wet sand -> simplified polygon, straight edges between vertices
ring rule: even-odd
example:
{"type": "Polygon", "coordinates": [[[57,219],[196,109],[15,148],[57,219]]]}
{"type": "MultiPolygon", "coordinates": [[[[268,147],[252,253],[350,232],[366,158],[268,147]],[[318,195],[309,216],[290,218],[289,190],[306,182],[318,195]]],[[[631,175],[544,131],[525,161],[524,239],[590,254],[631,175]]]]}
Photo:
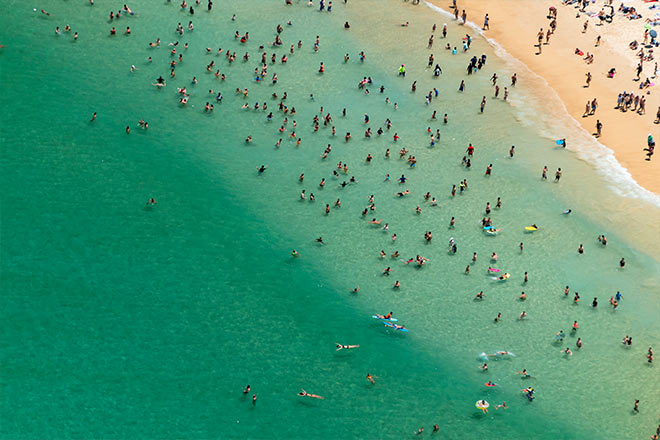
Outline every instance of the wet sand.
{"type": "MultiPolygon", "coordinates": [[[[571,115],[588,133],[595,133],[597,119],[604,124],[599,142],[614,151],[615,157],[642,187],[660,194],[660,161],[656,156],[650,161],[645,160],[648,133],[653,134],[657,142],[660,126],[653,123],[660,101],[656,85],[648,88],[652,92],[646,95],[646,114],[640,115],[630,110],[624,113],[616,109],[617,95],[624,91],[639,93],[639,81],[635,81],[635,52],[627,48],[629,41],[643,41],[644,19],[630,21],[617,13],[612,23],[601,26],[597,17],[590,18],[586,33],[581,32],[587,16],[583,14],[576,18],[577,10],[572,6],[564,6],[558,1],[469,0],[458,3],[459,11],[466,10],[468,20],[483,27],[485,13],[489,13],[490,29],[485,31],[486,36],[495,40],[513,56],[525,63],[533,72],[544,78],[557,93],[571,115]],[[536,37],[540,28],[548,29],[548,10],[551,5],[558,9],[557,29],[539,56],[536,37]],[[586,102],[596,98],[599,105],[595,115],[584,117],[586,102]],[[574,54],[576,47],[586,53],[594,53],[593,64],[586,64],[582,57],[574,54]],[[593,78],[589,87],[585,87],[586,72],[591,72],[593,78]],[[614,78],[607,78],[607,72],[613,66],[618,71],[614,78]],[[597,35],[601,35],[601,45],[594,47],[597,35]]],[[[655,61],[645,62],[642,80],[653,75],[655,61]]],[[[638,5],[638,10],[646,18],[652,13],[642,1],[625,3],[638,5]]],[[[448,1],[429,0],[432,4],[453,12],[448,1]]],[[[601,6],[600,2],[588,10],[598,11],[601,6]]],[[[579,149],[580,145],[571,145],[568,138],[569,149],[579,149]]],[[[657,82],[659,78],[651,78],[651,82],[657,82]]],[[[614,6],[618,9],[619,1],[614,6]]]]}

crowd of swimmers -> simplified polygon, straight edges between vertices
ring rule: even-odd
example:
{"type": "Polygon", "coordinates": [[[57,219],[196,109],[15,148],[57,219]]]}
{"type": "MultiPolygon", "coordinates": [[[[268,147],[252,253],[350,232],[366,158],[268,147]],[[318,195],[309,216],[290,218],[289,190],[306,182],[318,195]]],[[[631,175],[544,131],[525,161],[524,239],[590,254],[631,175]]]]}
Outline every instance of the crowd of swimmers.
{"type": "MultiPolygon", "coordinates": [[[[271,95],[273,99],[279,100],[278,109],[284,119],[279,131],[280,135],[288,130],[289,124],[288,118],[296,114],[295,107],[285,104],[287,96],[285,91],[280,97],[276,92],[271,95]]],[[[644,97],[623,92],[616,106],[624,111],[632,106],[633,110],[644,112],[644,97]]],[[[322,122],[324,126],[331,127],[333,137],[337,133],[331,116],[322,106],[319,112],[321,119],[316,114],[312,121],[313,131],[318,131],[322,122]]],[[[183,54],[177,52],[179,41],[169,43],[170,59],[169,66],[171,78],[176,78],[175,69],[183,60],[183,54]]],[[[268,71],[268,57],[263,44],[258,48],[262,51],[260,67],[255,68],[254,80],[259,82],[265,79],[268,71]]],[[[477,74],[486,64],[487,60],[486,54],[471,57],[466,70],[467,75],[477,74]]],[[[391,313],[373,316],[391,330],[408,331],[405,326],[395,323],[391,313]]],[[[556,26],[556,13],[551,18],[550,29],[546,32],[539,32],[539,53],[544,38],[548,41],[556,26]]],[[[461,164],[469,169],[475,156],[475,147],[470,143],[461,164]]],[[[421,268],[431,260],[419,255],[401,261],[405,264],[412,264],[421,268]]],[[[110,11],[109,20],[114,21],[127,14],[132,16],[136,13],[125,4],[122,9],[115,13],[110,11]]],[[[427,65],[435,78],[442,74],[442,69],[431,53],[427,65]]],[[[185,106],[191,95],[185,86],[177,88],[177,96],[180,105],[185,106]]],[[[369,89],[374,85],[371,77],[365,76],[358,84],[358,89],[369,95],[369,89]]],[[[274,47],[284,46],[284,42],[281,36],[286,27],[277,24],[275,40],[270,44],[274,47]]],[[[417,163],[415,156],[409,155],[406,148],[402,147],[398,154],[402,160],[407,156],[409,167],[414,168],[417,163]]],[[[222,82],[227,76],[216,69],[215,61],[211,60],[205,69],[210,72],[216,70],[215,77],[222,82]]],[[[507,101],[509,94],[509,87],[515,87],[518,80],[517,74],[512,74],[509,85],[503,89],[503,100],[507,101]]],[[[340,172],[348,177],[348,167],[346,163],[339,162],[332,176],[339,178],[340,172]]],[[[451,196],[455,196],[458,189],[462,193],[468,189],[468,183],[465,179],[452,187],[451,196]]],[[[496,72],[490,79],[492,83],[494,97],[498,98],[501,90],[496,72]]],[[[246,102],[241,108],[247,110],[253,109],[266,112],[268,107],[265,101],[261,106],[258,102],[251,106],[246,102]]],[[[232,63],[237,57],[237,53],[219,48],[215,55],[224,53],[228,63],[232,63]]],[[[488,273],[496,273],[495,280],[504,281],[510,277],[509,272],[498,273],[499,269],[490,267],[488,273]]],[[[366,207],[362,212],[363,217],[375,210],[374,195],[370,195],[366,207]]],[[[240,44],[246,44],[250,38],[248,32],[240,33],[236,31],[234,37],[240,44]]],[[[436,88],[423,95],[428,106],[439,95],[436,88]]],[[[325,397],[301,389],[297,396],[322,400],[325,397]]],[[[295,134],[296,121],[293,121],[289,137],[299,146],[303,140],[295,134]]],[[[458,251],[458,245],[453,236],[448,243],[448,252],[455,255],[458,251]]],[[[482,226],[492,232],[498,231],[492,224],[490,217],[483,217],[482,226]]],[[[616,295],[610,298],[610,303],[615,311],[623,297],[618,291],[616,295]]],[[[196,10],[184,0],[179,7],[193,17],[196,10]]],[[[338,198],[332,206],[325,204],[324,215],[329,215],[332,209],[341,208],[341,202],[338,198]]],[[[429,126],[428,131],[431,138],[431,146],[440,141],[440,129],[434,134],[429,126]]],[[[361,346],[336,343],[336,351],[357,349],[361,346]]],[[[470,48],[473,38],[467,33],[463,39],[463,49],[466,53],[470,48]]],[[[428,191],[424,196],[424,202],[437,207],[437,200],[428,191]]],[[[523,391],[526,398],[532,401],[535,397],[535,389],[527,386],[523,391]]],[[[320,1],[319,6],[321,11],[331,12],[332,2],[320,1]]],[[[340,183],[339,188],[358,183],[354,175],[340,183]]],[[[166,87],[166,82],[161,74],[153,84],[159,89],[166,87]]],[[[408,189],[403,189],[394,193],[397,198],[404,198],[413,193],[408,189]]],[[[222,94],[211,89],[208,94],[213,97],[216,103],[222,102],[222,94]]],[[[300,194],[300,200],[314,200],[314,193],[308,194],[304,188],[300,194]]],[[[428,41],[428,49],[432,49],[437,27],[434,25],[428,41]]],[[[594,114],[598,103],[594,100],[587,105],[588,114],[594,114]]],[[[203,107],[203,112],[213,112],[215,106],[208,100],[203,107]]],[[[237,88],[236,94],[248,99],[248,88],[237,88]]],[[[655,143],[649,133],[648,151],[650,160],[655,143]]],[[[180,37],[185,34],[186,28],[179,22],[175,31],[180,37]]],[[[292,44],[289,51],[289,56],[302,47],[302,41],[298,41],[297,45],[292,44]]],[[[562,330],[555,335],[556,343],[562,343],[566,334],[562,330]]],[[[401,64],[397,72],[399,76],[406,77],[406,64],[401,64]]],[[[327,158],[333,148],[328,144],[321,156],[322,160],[327,158]]],[[[649,364],[653,362],[654,351],[649,347],[646,357],[649,364]]],[[[159,38],[148,44],[151,49],[159,48],[161,43],[159,38]]],[[[317,35],[313,47],[314,53],[320,50],[320,39],[317,35]]],[[[623,341],[626,347],[632,347],[632,338],[627,334],[623,341]]],[[[431,231],[426,231],[423,238],[428,244],[433,238],[431,231]]],[[[482,96],[479,113],[485,112],[486,96],[482,96]]],[[[263,164],[257,167],[257,174],[263,174],[269,167],[263,164]]],[[[386,277],[394,272],[391,265],[381,271],[386,277]]],[[[368,372],[366,378],[369,383],[374,384],[377,377],[368,372]]],[[[359,51],[358,58],[361,64],[366,60],[365,51],[359,51]]],[[[524,369],[517,373],[526,379],[533,377],[524,369]]],[[[489,164],[485,171],[486,177],[491,176],[493,171],[493,165],[489,164]]],[[[389,131],[393,125],[389,118],[384,122],[385,130],[389,131]]],[[[373,218],[368,224],[380,226],[383,220],[373,218]]],[[[321,61],[318,71],[319,75],[324,74],[327,68],[321,61]]],[[[456,20],[459,20],[459,9],[454,0],[453,5],[456,20]]],[[[467,15],[464,9],[460,15],[462,24],[467,23],[467,15]]],[[[555,182],[559,181],[563,172],[559,167],[555,174],[555,182]]],[[[566,356],[572,356],[571,348],[567,347],[560,351],[566,356]]],[[[138,123],[139,127],[146,130],[149,124],[141,119],[138,123]]],[[[399,184],[404,185],[408,179],[403,173],[398,180],[399,184]]],[[[605,247],[607,240],[604,235],[598,237],[598,241],[605,247]]],[[[396,143],[401,139],[396,131],[392,137],[392,142],[396,143]]],[[[576,348],[581,350],[584,342],[577,337],[576,348]]],[[[463,92],[466,87],[465,81],[461,80],[458,91],[463,92]]],[[[295,248],[291,253],[292,257],[298,258],[302,255],[295,248]]],[[[489,16],[485,16],[483,28],[489,29],[489,16]]],[[[365,132],[365,138],[374,135],[368,125],[365,132]]],[[[494,251],[491,257],[491,264],[497,263],[498,257],[494,251]]],[[[570,330],[575,334],[579,327],[575,320],[570,330]]],[[[251,386],[247,385],[243,391],[244,396],[252,392],[251,386]]],[[[270,58],[271,66],[278,61],[274,52],[270,58]]],[[[287,63],[289,60],[286,54],[279,59],[281,64],[287,63]]],[[[147,203],[148,208],[157,204],[155,199],[151,198],[147,203]]],[[[343,141],[349,142],[353,136],[347,131],[343,141]]],[[[484,300],[485,294],[480,290],[475,299],[484,300]]],[[[443,38],[447,37],[447,25],[444,25],[441,32],[443,38]]],[[[321,236],[314,240],[321,245],[327,244],[321,236]]],[[[518,316],[519,320],[527,319],[527,313],[523,311],[518,316]]],[[[456,55],[457,50],[447,43],[446,48],[456,55]]],[[[492,356],[508,356],[510,352],[498,352],[492,356]]],[[[272,76],[272,83],[276,84],[279,78],[275,72],[272,76]]],[[[417,89],[417,81],[413,81],[411,88],[413,94],[417,89]]],[[[369,153],[364,161],[369,164],[374,158],[369,153]]],[[[495,208],[500,209],[503,201],[498,197],[495,208]]],[[[195,28],[190,20],[187,26],[188,33],[195,28]]],[[[364,120],[365,125],[371,122],[369,115],[365,113],[364,120]]],[[[374,134],[380,136],[385,132],[381,126],[374,134]]],[[[390,257],[395,260],[401,255],[396,250],[390,257]]],[[[422,213],[422,207],[418,204],[415,210],[416,215],[422,213]]],[[[511,146],[509,157],[514,158],[515,146],[511,146]]],[[[242,59],[247,62],[251,55],[246,51],[242,59]]],[[[547,179],[547,167],[543,168],[542,179],[547,179]]],[[[507,409],[508,405],[504,402],[495,409],[507,409]]],[[[273,112],[269,112],[266,121],[271,121],[274,117],[273,112]]],[[[580,296],[574,291],[574,303],[578,303],[580,296]]],[[[389,232],[389,223],[380,228],[385,232],[389,232]]],[[[397,280],[393,286],[396,290],[401,287],[401,283],[397,280]]],[[[212,1],[208,0],[207,10],[211,11],[213,5],[212,1]]],[[[598,301],[595,297],[591,304],[595,309],[598,305],[598,301]]],[[[488,381],[486,387],[497,387],[496,383],[488,381]]],[[[257,395],[252,393],[252,404],[256,405],[257,395]]],[[[487,202],[486,215],[490,215],[491,205],[487,202]]],[[[495,323],[501,322],[502,313],[498,313],[495,323]]],[[[584,246],[580,244],[578,254],[584,254],[584,246]]],[[[619,263],[620,269],[626,265],[623,257],[619,263]]],[[[386,258],[385,250],[380,250],[380,258],[386,258]]],[[[358,286],[350,291],[356,295],[360,290],[358,286]]],[[[527,297],[523,291],[519,298],[523,302],[527,297]]],[[[488,368],[485,361],[480,368],[485,372],[488,368]]],[[[245,138],[246,143],[252,142],[252,134],[245,138]]],[[[455,227],[455,220],[452,216],[449,227],[455,227]]],[[[213,55],[212,48],[206,48],[206,54],[213,55]]],[[[563,292],[566,297],[570,290],[567,285],[563,292]]],[[[112,27],[109,34],[116,35],[116,28],[112,27]]],[[[131,35],[130,27],[126,27],[125,35],[131,35]]],[[[444,124],[448,124],[448,115],[444,113],[444,124]]],[[[299,183],[304,181],[304,172],[299,176],[299,183]]],[[[384,94],[385,86],[381,84],[379,92],[384,94]]],[[[477,255],[473,253],[472,264],[476,263],[477,255]]],[[[343,59],[346,64],[350,57],[347,53],[343,59]]],[[[326,182],[323,178],[319,185],[322,189],[326,182]]],[[[197,79],[193,76],[192,86],[197,85],[197,79]]],[[[524,282],[528,282],[529,276],[525,271],[524,282]]],[[[184,52],[190,46],[186,43],[182,46],[184,52]]],[[[344,107],[341,117],[346,117],[347,111],[344,107]]],[[[394,232],[391,237],[393,242],[398,238],[394,232]]],[[[63,32],[70,32],[71,28],[67,25],[63,32]]],[[[435,424],[433,431],[438,433],[439,427],[435,424]]],[[[279,147],[282,142],[281,138],[274,146],[279,147]]],[[[95,112],[90,122],[95,121],[97,116],[95,112]]],[[[62,32],[58,27],[55,31],[59,36],[62,32]]],[[[431,119],[436,120],[436,112],[433,112],[431,119]]],[[[391,157],[389,148],[384,156],[391,157]]],[[[347,21],[343,27],[351,29],[347,21]]],[[[469,275],[469,264],[464,272],[469,275]]],[[[416,434],[421,434],[424,428],[420,428],[416,434]]],[[[130,127],[126,126],[126,133],[130,133],[130,127]]],[[[520,243],[520,251],[523,252],[523,243],[520,243]]],[[[45,15],[50,15],[45,10],[40,11],[45,15]]],[[[314,96],[310,94],[310,100],[314,101],[314,96]]],[[[398,108],[398,104],[394,102],[394,109],[398,108]]],[[[637,411],[639,401],[634,404],[637,411]]],[[[401,26],[408,27],[408,21],[401,26]]],[[[389,173],[384,180],[389,181],[389,173]]],[[[564,138],[563,147],[567,146],[564,138]]],[[[533,225],[535,231],[539,226],[533,225]]],[[[234,14],[232,21],[237,20],[234,14]]],[[[153,60],[149,56],[148,63],[153,60]]],[[[287,5],[292,3],[285,0],[287,5]]],[[[290,20],[287,25],[292,26],[290,20]]]]}

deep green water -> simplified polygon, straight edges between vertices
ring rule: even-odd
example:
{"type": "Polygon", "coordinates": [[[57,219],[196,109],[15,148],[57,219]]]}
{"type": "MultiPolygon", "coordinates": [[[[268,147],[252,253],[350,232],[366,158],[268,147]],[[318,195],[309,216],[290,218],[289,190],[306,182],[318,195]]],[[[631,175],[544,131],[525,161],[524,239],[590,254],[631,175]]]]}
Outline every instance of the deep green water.
{"type": "MultiPolygon", "coordinates": [[[[524,111],[533,104],[523,76],[511,96],[514,107],[493,99],[489,79],[494,71],[507,83],[512,69],[478,36],[467,54],[450,55],[437,31],[433,52],[444,73],[434,81],[428,69],[426,44],[432,24],[450,22],[429,9],[393,0],[336,1],[330,15],[299,1],[287,8],[282,1],[218,1],[210,14],[203,3],[192,17],[172,2],[130,2],[136,15],[108,23],[109,4],[66,1],[47,3],[7,1],[1,7],[2,152],[0,436],[10,438],[407,438],[422,425],[428,438],[435,422],[442,428],[437,438],[641,439],[654,433],[660,410],[660,374],[644,357],[649,345],[660,351],[660,264],[649,251],[660,246],[660,210],[640,199],[619,197],[595,170],[575,152],[555,148],[544,120],[524,111]],[[279,58],[300,39],[303,43],[286,64],[270,64],[263,84],[253,81],[262,43],[279,58]],[[486,203],[500,196],[504,206],[490,215],[503,232],[496,237],[485,236],[479,227],[486,203]],[[285,92],[296,110],[283,137],[277,132],[283,118],[270,94],[285,92]],[[389,234],[369,225],[359,214],[374,193],[378,217],[390,224],[389,234]],[[510,349],[517,358],[489,363],[489,372],[481,372],[478,353],[510,349]],[[411,332],[394,333],[369,316],[392,311],[411,332]],[[237,87],[249,88],[248,104],[267,102],[275,117],[267,124],[266,112],[239,109],[246,99],[233,93],[237,87]],[[381,249],[407,258],[419,254],[431,259],[421,270],[378,255],[381,249]],[[503,284],[485,276],[493,250],[501,256],[497,266],[513,275],[503,284]],[[381,137],[364,138],[363,113],[369,113],[373,132],[389,117],[395,126],[381,137]],[[332,114],[337,136],[322,125],[315,134],[310,125],[320,106],[332,114]],[[463,73],[470,56],[488,54],[487,66],[474,77],[463,73]],[[493,405],[506,401],[510,409],[482,415],[473,406],[482,397],[493,405]],[[169,42],[176,42],[184,60],[169,79],[169,42]],[[202,112],[210,88],[225,95],[212,114],[202,112]],[[229,66],[224,56],[206,55],[205,47],[236,50],[238,60],[229,66]],[[462,167],[460,161],[469,142],[478,147],[471,171],[462,167]],[[419,159],[413,170],[397,155],[402,145],[419,159]],[[278,22],[284,26],[282,49],[269,47],[278,22]],[[429,149],[426,127],[442,130],[441,142],[429,149]],[[227,78],[223,84],[204,68],[212,59],[227,78]],[[470,189],[452,199],[450,188],[467,177],[470,189]],[[192,92],[188,107],[178,106],[177,86],[192,92]],[[349,175],[334,179],[332,171],[340,160],[349,165],[349,175]],[[355,86],[366,75],[375,79],[368,96],[355,86]],[[581,351],[568,331],[575,319],[580,323],[581,351]],[[581,294],[579,306],[562,294],[565,284],[581,294]],[[240,392],[248,382],[259,398],[255,406],[240,392]],[[619,289],[625,297],[615,313],[607,302],[619,289]],[[519,390],[530,385],[537,389],[537,399],[530,404],[519,390]],[[174,30],[192,19],[196,29],[180,38],[174,30]],[[449,115],[449,124],[428,120],[433,109],[449,115]],[[422,96],[435,86],[441,95],[427,107],[422,96]],[[323,401],[296,397],[300,388],[326,397],[323,401]],[[295,118],[301,147],[286,138],[295,118]],[[564,345],[554,345],[553,335],[562,328],[569,334],[564,345]],[[334,343],[361,344],[358,350],[335,352],[334,343]],[[68,23],[81,37],[54,35],[68,23]],[[343,205],[326,216],[323,207],[339,198],[343,205]],[[427,190],[438,199],[438,208],[422,202],[427,190]],[[251,33],[245,46],[233,38],[235,31],[251,33]],[[456,256],[446,252],[450,236],[459,243],[456,256]],[[468,277],[463,273],[474,251],[479,255],[468,277]],[[161,74],[169,85],[160,90],[150,85],[161,74]],[[315,193],[316,201],[299,201],[300,190],[315,193]],[[559,184],[550,182],[557,166],[565,171],[559,184]],[[341,189],[338,184],[353,174],[359,182],[341,189]],[[409,67],[405,80],[395,75],[401,62],[409,67]],[[542,166],[549,166],[550,183],[539,180],[542,166]],[[392,195],[406,187],[414,193],[402,200],[392,195]],[[522,232],[532,222],[543,227],[533,235],[522,232]],[[535,377],[524,381],[514,373],[525,368],[535,377]],[[626,334],[634,337],[631,350],[619,343],[626,334]],[[478,113],[482,94],[489,97],[484,115],[478,113]],[[326,161],[318,157],[329,142],[333,149],[326,161]],[[136,127],[140,117],[150,122],[147,132],[136,127]],[[395,181],[402,172],[410,179],[404,187],[395,181]],[[575,351],[569,359],[559,353],[567,345],[575,351]],[[472,301],[480,289],[487,293],[484,302],[472,301]],[[367,372],[377,376],[375,387],[364,380],[367,372]],[[641,414],[631,413],[634,400],[640,399],[641,414]],[[322,38],[319,53],[312,51],[315,36],[322,38]],[[150,210],[143,206],[151,196],[159,202],[150,210]],[[157,50],[147,46],[159,36],[163,42],[157,50]],[[428,229],[435,235],[430,245],[422,239],[428,229]],[[599,246],[597,235],[607,234],[607,247],[599,246]],[[466,79],[467,91],[458,94],[459,80],[466,79]],[[254,168],[263,163],[270,168],[260,176],[254,168]],[[500,385],[493,390],[482,386],[488,379],[500,385]],[[516,158],[507,158],[510,145],[516,144],[516,158]],[[493,163],[493,176],[483,176],[487,164],[493,163]],[[395,271],[389,278],[380,273],[388,265],[395,271]],[[357,58],[362,49],[368,54],[364,65],[357,58]],[[523,289],[529,297],[524,304],[517,299],[523,289]],[[515,318],[524,310],[530,315],[524,322],[515,318]],[[418,92],[410,93],[411,81],[418,80],[418,92]],[[599,297],[599,308],[590,308],[591,298],[599,297]],[[628,264],[620,271],[618,261],[624,255],[628,264]],[[51,17],[31,11],[46,7],[51,17]],[[313,242],[321,234],[327,246],[313,242]],[[107,36],[113,25],[120,35],[107,36]]],[[[449,23],[449,43],[456,46],[467,29],[449,23]]],[[[557,137],[572,133],[559,125],[557,137]]]]}

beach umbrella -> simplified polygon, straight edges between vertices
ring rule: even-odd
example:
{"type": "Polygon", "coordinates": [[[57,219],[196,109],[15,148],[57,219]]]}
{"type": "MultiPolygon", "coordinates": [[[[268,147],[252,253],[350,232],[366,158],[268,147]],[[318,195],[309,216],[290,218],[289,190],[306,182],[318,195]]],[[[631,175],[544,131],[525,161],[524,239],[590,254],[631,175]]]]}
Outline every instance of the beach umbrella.
{"type": "Polygon", "coordinates": [[[653,38],[657,37],[657,31],[653,30],[652,29],[649,33],[649,35],[653,38]]]}

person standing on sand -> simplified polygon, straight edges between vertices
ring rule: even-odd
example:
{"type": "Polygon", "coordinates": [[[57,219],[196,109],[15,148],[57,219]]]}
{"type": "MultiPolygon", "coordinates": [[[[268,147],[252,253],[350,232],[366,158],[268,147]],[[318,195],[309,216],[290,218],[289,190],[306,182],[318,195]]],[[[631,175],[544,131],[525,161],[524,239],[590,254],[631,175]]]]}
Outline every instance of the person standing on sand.
{"type": "Polygon", "coordinates": [[[586,75],[586,83],[585,88],[588,88],[590,85],[590,81],[591,83],[592,76],[590,72],[589,71],[586,75]]]}
{"type": "Polygon", "coordinates": [[[654,154],[655,142],[652,135],[649,132],[647,140],[647,148],[643,149],[648,152],[646,153],[647,157],[645,160],[650,161],[653,154],[654,154]]]}
{"type": "Polygon", "coordinates": [[[596,137],[600,137],[602,133],[602,128],[603,124],[598,120],[597,119],[596,128],[596,137]]]}
{"type": "Polygon", "coordinates": [[[538,54],[541,54],[542,50],[542,42],[544,37],[544,33],[543,28],[540,28],[540,29],[537,35],[538,44],[538,48],[539,48],[538,54]]]}
{"type": "Polygon", "coordinates": [[[489,16],[487,12],[484,18],[484,21],[483,30],[489,30],[489,16]]]}
{"type": "Polygon", "coordinates": [[[467,16],[465,9],[463,9],[461,16],[463,24],[466,24],[466,20],[467,16]]]}

